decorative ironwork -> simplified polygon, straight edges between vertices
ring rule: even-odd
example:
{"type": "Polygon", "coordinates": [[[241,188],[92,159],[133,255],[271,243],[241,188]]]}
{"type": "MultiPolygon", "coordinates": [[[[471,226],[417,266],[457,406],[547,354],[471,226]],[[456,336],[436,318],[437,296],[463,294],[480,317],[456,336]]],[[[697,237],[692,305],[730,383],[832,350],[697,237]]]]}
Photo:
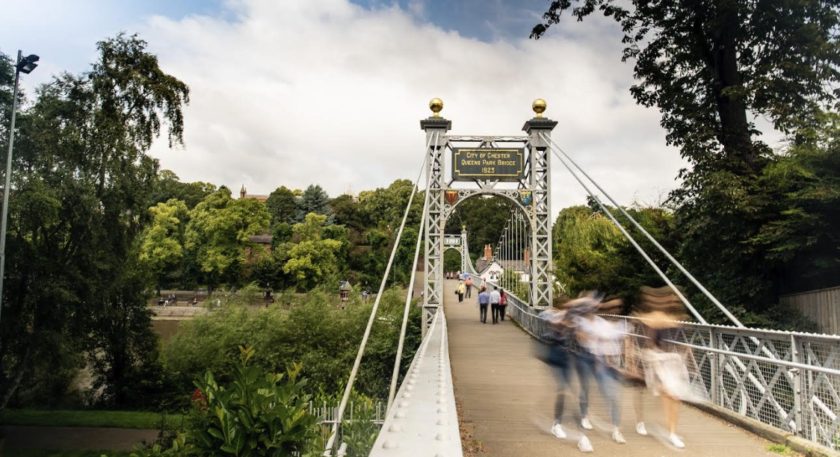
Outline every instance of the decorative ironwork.
{"type": "Polygon", "coordinates": [[[444,192],[445,198],[445,200],[448,205],[453,205],[458,201],[459,197],[458,192],[454,190],[448,190],[444,192]]]}
{"type": "MultiPolygon", "coordinates": [[[[682,326],[669,342],[683,353],[695,393],[708,402],[770,425],[834,450],[840,449],[840,342],[840,336],[776,331],[682,322],[682,326]]],[[[508,294],[509,314],[527,332],[538,339],[547,332],[546,324],[528,304],[513,294],[508,294]]],[[[626,322],[629,331],[621,364],[624,369],[632,370],[631,364],[641,363],[636,355],[644,343],[639,321],[633,317],[611,316],[626,322]]]]}
{"type": "Polygon", "coordinates": [[[530,205],[533,201],[533,193],[530,191],[524,190],[520,190],[519,193],[520,200],[521,204],[526,206],[530,205]]]}
{"type": "MultiPolygon", "coordinates": [[[[430,118],[421,122],[421,127],[427,132],[427,139],[434,134],[440,135],[427,152],[429,156],[428,164],[430,202],[426,227],[424,310],[424,329],[428,324],[435,310],[441,306],[443,227],[455,208],[465,200],[478,195],[491,195],[508,199],[525,217],[530,239],[526,245],[529,253],[532,305],[539,307],[550,306],[552,298],[550,191],[550,152],[543,135],[552,130],[557,123],[542,117],[536,117],[526,122],[524,128],[528,136],[491,136],[447,135],[452,123],[442,118],[430,118]],[[522,153],[521,167],[515,158],[513,165],[518,174],[512,182],[506,181],[507,177],[489,171],[484,175],[473,176],[471,185],[461,180],[466,174],[452,170],[447,174],[443,158],[444,154],[452,154],[457,164],[456,154],[463,155],[466,162],[468,152],[492,154],[495,150],[522,153]]],[[[535,103],[535,113],[541,115],[545,108],[544,102],[535,103]]],[[[510,158],[505,155],[504,162],[495,165],[507,166],[510,158]]]]}

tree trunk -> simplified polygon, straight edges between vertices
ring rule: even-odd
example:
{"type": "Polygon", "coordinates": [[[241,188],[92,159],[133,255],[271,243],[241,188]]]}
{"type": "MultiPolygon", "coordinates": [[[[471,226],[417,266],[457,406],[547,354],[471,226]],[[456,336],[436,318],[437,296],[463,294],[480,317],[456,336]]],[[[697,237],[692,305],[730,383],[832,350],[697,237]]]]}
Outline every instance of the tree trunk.
{"type": "Polygon", "coordinates": [[[714,82],[714,94],[721,125],[719,133],[719,140],[723,146],[726,157],[738,159],[737,161],[746,165],[747,170],[756,172],[756,155],[752,144],[742,83],[737,60],[737,40],[740,24],[738,14],[738,2],[734,0],[721,0],[718,4],[717,13],[714,18],[712,51],[714,82]]]}
{"type": "Polygon", "coordinates": [[[26,351],[19,365],[17,374],[15,376],[7,391],[4,395],[0,404],[0,410],[4,410],[20,385],[24,373],[31,357],[31,345],[27,345],[26,351]]]}

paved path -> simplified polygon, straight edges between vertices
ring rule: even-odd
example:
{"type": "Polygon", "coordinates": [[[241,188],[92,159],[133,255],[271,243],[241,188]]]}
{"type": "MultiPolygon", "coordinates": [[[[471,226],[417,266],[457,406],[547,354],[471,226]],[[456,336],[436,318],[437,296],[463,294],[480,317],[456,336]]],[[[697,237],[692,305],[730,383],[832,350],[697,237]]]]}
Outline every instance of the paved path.
{"type": "Polygon", "coordinates": [[[154,442],[158,434],[158,430],[90,427],[52,427],[30,426],[13,426],[5,425],[0,427],[0,432],[5,438],[4,447],[0,451],[0,455],[14,456],[14,450],[124,450],[132,450],[137,444],[154,442]]]}
{"type": "MultiPolygon", "coordinates": [[[[498,325],[480,323],[474,293],[473,299],[459,304],[454,293],[455,281],[446,281],[444,294],[448,325],[449,347],[456,398],[460,405],[460,420],[481,444],[486,456],[503,457],[512,456],[535,457],[579,454],[574,441],[557,439],[547,432],[553,422],[554,380],[547,366],[532,356],[533,339],[508,319],[498,325]]],[[[626,388],[622,406],[623,431],[628,444],[620,445],[611,441],[608,432],[595,430],[588,433],[595,449],[595,455],[615,455],[625,457],[694,456],[736,457],[778,456],[766,450],[771,443],[691,407],[681,407],[678,433],[683,437],[687,447],[683,450],[677,450],[652,437],[639,436],[634,432],[635,419],[631,398],[632,389],[626,388]]],[[[661,422],[661,409],[659,399],[646,395],[643,402],[650,430],[655,428],[653,422],[661,422]]],[[[577,401],[567,397],[565,427],[576,430],[577,401]]],[[[591,414],[594,420],[608,417],[594,385],[591,414]]]]}

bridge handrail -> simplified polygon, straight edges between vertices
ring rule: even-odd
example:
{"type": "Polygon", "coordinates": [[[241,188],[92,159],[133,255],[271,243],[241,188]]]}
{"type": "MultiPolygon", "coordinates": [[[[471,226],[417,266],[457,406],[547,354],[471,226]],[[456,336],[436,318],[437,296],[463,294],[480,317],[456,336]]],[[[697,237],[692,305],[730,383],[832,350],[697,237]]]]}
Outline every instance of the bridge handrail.
{"type": "MultiPolygon", "coordinates": [[[[792,433],[816,443],[836,450],[840,445],[840,346],[840,335],[832,335],[764,329],[741,328],[731,326],[681,322],[680,327],[669,342],[684,352],[693,386],[708,402],[792,433]],[[765,356],[767,350],[773,354],[773,358],[765,356]]],[[[507,313],[528,333],[538,339],[548,330],[547,325],[537,314],[536,310],[514,295],[508,294],[511,307],[507,313]]],[[[621,365],[626,369],[628,364],[640,363],[638,354],[644,345],[642,331],[633,331],[641,325],[640,317],[609,315],[608,318],[625,321],[630,330],[621,365]]]]}
{"type": "Polygon", "coordinates": [[[457,412],[455,402],[447,340],[446,320],[443,310],[439,310],[435,315],[432,323],[412,361],[398,392],[394,405],[388,410],[386,418],[369,455],[373,457],[383,457],[427,455],[432,456],[436,455],[462,457],[462,451],[457,412]]]}

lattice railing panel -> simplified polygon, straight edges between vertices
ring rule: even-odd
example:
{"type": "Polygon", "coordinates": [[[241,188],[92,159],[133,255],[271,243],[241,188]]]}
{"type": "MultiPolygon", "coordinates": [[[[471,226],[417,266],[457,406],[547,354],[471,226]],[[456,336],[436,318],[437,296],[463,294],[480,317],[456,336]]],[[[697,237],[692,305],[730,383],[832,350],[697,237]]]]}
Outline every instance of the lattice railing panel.
{"type": "MultiPolygon", "coordinates": [[[[671,341],[675,349],[683,353],[696,395],[724,408],[792,433],[821,445],[836,450],[840,449],[840,350],[840,336],[751,329],[689,323],[683,323],[671,341]]],[[[537,311],[514,295],[509,298],[509,313],[522,328],[535,337],[545,334],[548,326],[537,315],[537,311]]],[[[629,317],[613,316],[626,322],[628,333],[622,367],[630,373],[641,363],[636,355],[644,337],[638,320],[629,317]]]]}

